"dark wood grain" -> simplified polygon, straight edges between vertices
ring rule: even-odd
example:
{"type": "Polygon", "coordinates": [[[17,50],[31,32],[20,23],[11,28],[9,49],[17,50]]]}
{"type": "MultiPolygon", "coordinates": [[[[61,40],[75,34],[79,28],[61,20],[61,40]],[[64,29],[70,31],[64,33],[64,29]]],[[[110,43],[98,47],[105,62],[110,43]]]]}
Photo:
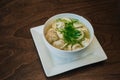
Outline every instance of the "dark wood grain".
{"type": "Polygon", "coordinates": [[[120,1],[118,0],[0,0],[0,80],[120,80],[120,1]],[[85,17],[86,18],[91,22],[94,28],[95,32],[95,34],[106,53],[108,57],[108,60],[106,61],[91,65],[80,68],[70,71],[64,73],[50,78],[46,77],[43,70],[41,62],[38,55],[31,36],[30,31],[29,31],[31,27],[33,27],[44,24],[45,21],[50,17],[54,15],[60,13],[62,13],[65,12],[75,13],[85,17]]]}

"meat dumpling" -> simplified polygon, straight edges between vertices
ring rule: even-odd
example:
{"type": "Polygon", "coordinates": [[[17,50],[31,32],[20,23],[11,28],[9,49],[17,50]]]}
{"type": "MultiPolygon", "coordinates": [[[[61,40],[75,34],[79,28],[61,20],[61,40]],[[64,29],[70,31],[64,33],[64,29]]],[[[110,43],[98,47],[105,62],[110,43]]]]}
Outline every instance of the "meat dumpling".
{"type": "Polygon", "coordinates": [[[57,34],[54,29],[50,28],[52,29],[49,29],[46,35],[46,39],[47,39],[49,43],[51,43],[59,39],[57,35],[57,34]]]}
{"type": "Polygon", "coordinates": [[[61,32],[57,31],[57,34],[60,39],[63,39],[63,34],[61,32]]]}
{"type": "Polygon", "coordinates": [[[80,29],[85,32],[86,31],[87,33],[88,29],[84,27],[80,29]]]}
{"type": "Polygon", "coordinates": [[[78,44],[74,44],[72,47],[72,50],[76,50],[82,48],[82,46],[81,45],[77,43],[78,44]]]}
{"type": "Polygon", "coordinates": [[[75,23],[72,25],[76,28],[82,28],[84,26],[81,24],[76,22],[77,23],[75,23]]]}
{"type": "Polygon", "coordinates": [[[59,22],[55,22],[52,24],[52,28],[56,29],[60,28],[64,28],[65,26],[64,22],[63,22],[57,21],[59,22]]]}
{"type": "Polygon", "coordinates": [[[64,50],[69,51],[73,50],[72,49],[72,44],[67,45],[65,48],[64,46],[64,50]]]}
{"type": "Polygon", "coordinates": [[[71,22],[71,19],[67,18],[62,18],[60,19],[66,22],[71,22]]]}
{"type": "Polygon", "coordinates": [[[58,40],[54,42],[53,41],[53,46],[57,48],[62,49],[64,48],[65,44],[64,40],[60,40],[62,39],[58,40]]]}
{"type": "Polygon", "coordinates": [[[89,43],[89,39],[87,38],[85,38],[85,40],[81,42],[84,47],[88,45],[89,43]]]}

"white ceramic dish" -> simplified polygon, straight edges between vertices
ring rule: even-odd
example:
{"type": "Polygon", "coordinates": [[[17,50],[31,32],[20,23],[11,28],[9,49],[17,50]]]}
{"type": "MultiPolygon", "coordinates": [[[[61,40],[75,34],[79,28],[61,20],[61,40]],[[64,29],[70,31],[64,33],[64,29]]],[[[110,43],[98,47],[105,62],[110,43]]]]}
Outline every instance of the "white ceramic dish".
{"type": "Polygon", "coordinates": [[[79,58],[72,60],[71,61],[71,57],[66,59],[66,57],[65,59],[62,55],[61,57],[56,55],[53,55],[56,53],[51,53],[45,45],[44,40],[43,42],[42,32],[44,25],[40,25],[42,26],[35,27],[30,29],[33,39],[39,55],[41,61],[43,66],[43,68],[47,77],[53,76],[67,71],[80,67],[91,64],[106,60],[107,58],[107,57],[101,46],[95,36],[92,42],[85,50],[85,51],[82,52],[82,54],[79,54],[79,58]]]}

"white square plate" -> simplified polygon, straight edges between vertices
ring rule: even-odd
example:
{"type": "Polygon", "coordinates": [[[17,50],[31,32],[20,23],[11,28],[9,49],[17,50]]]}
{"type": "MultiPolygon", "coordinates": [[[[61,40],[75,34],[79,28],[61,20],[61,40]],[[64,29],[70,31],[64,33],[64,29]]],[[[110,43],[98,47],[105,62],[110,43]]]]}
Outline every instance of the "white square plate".
{"type": "Polygon", "coordinates": [[[30,29],[34,42],[38,52],[40,58],[43,66],[43,68],[47,77],[53,76],[67,71],[80,67],[91,64],[99,62],[107,59],[107,57],[101,46],[96,38],[95,36],[91,44],[86,48],[84,52],[81,52],[83,53],[78,56],[81,57],[77,59],[72,61],[67,60],[60,58],[58,58],[51,53],[45,45],[44,41],[43,40],[42,33],[44,25],[40,25],[42,26],[35,27],[30,29]],[[88,55],[83,55],[83,54],[87,54],[88,55]]]}

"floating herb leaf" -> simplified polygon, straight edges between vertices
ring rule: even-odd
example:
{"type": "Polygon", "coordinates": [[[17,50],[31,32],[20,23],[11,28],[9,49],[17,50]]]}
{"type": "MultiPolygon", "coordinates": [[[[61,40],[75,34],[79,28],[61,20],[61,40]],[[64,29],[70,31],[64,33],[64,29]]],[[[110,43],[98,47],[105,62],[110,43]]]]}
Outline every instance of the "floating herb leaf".
{"type": "Polygon", "coordinates": [[[65,42],[67,42],[69,44],[74,44],[78,42],[78,40],[76,40],[80,37],[78,36],[81,36],[81,32],[78,30],[73,26],[73,22],[68,22],[70,23],[65,23],[65,27],[62,31],[61,29],[61,32],[63,35],[65,42]]]}

